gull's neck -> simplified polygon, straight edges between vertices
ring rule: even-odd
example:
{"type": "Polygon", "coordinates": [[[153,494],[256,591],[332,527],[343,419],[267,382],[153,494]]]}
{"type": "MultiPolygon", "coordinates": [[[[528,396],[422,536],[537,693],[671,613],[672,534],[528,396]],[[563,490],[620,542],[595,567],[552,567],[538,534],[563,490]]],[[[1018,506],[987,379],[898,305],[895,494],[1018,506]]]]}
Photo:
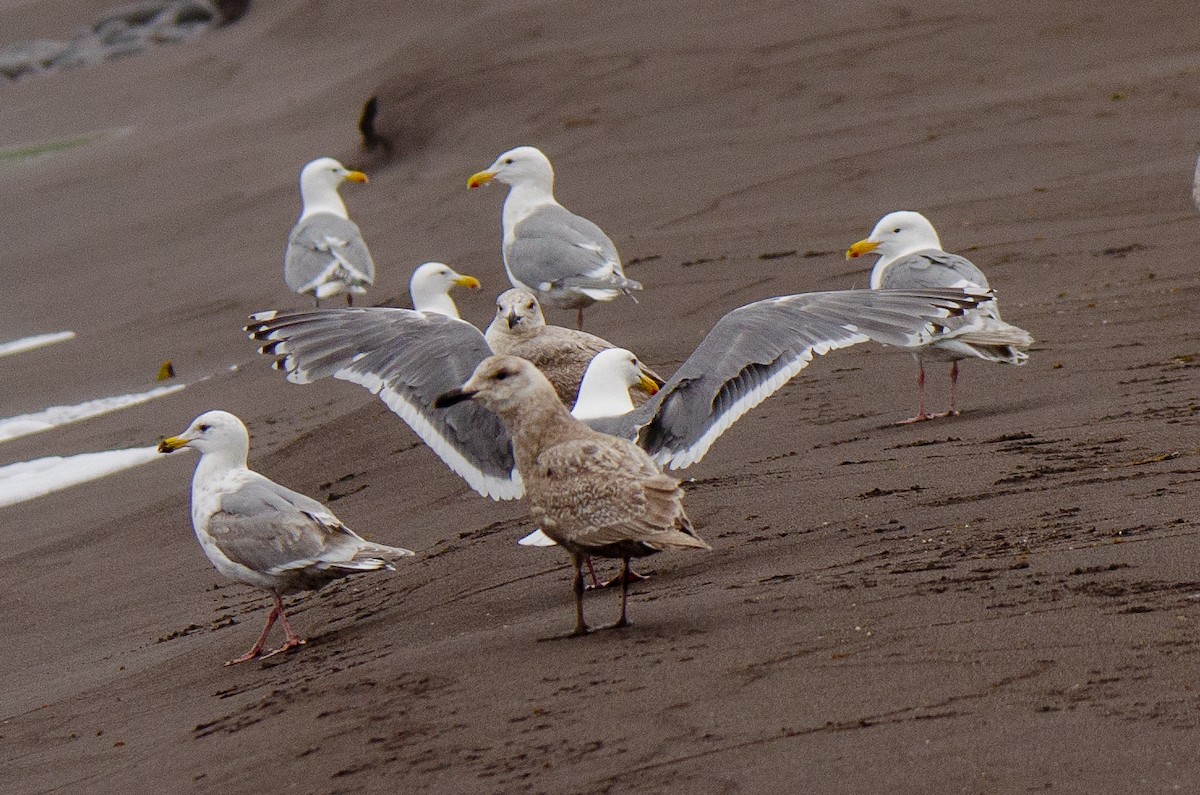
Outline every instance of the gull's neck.
{"type": "Polygon", "coordinates": [[[586,426],[574,420],[566,408],[552,391],[534,396],[511,409],[498,411],[512,437],[514,451],[519,471],[527,473],[543,451],[563,441],[593,432],[586,426]]]}
{"type": "Polygon", "coordinates": [[[870,283],[871,289],[881,289],[886,270],[894,263],[900,259],[922,251],[940,250],[940,242],[935,233],[932,241],[925,239],[915,240],[902,247],[891,248],[886,252],[880,255],[871,272],[870,283]]]}
{"type": "Polygon", "coordinates": [[[549,181],[526,181],[511,185],[503,206],[502,219],[505,242],[511,240],[514,233],[515,226],[532,212],[543,206],[557,204],[553,191],[553,179],[549,181]]]}
{"type": "Polygon", "coordinates": [[[623,382],[613,381],[610,373],[596,372],[590,366],[582,379],[576,402],[570,413],[577,419],[583,420],[621,416],[632,411],[634,407],[628,388],[623,382]]]}
{"type": "Polygon", "coordinates": [[[525,321],[520,322],[514,327],[509,327],[506,317],[497,315],[485,331],[485,337],[495,354],[508,353],[516,346],[538,335],[544,329],[545,325],[533,325],[525,321]]]}
{"type": "Polygon", "coordinates": [[[231,472],[247,469],[247,461],[248,449],[226,448],[202,453],[194,474],[193,483],[198,484],[208,482],[226,475],[231,472]]]}
{"type": "Polygon", "coordinates": [[[302,178],[300,187],[303,209],[300,221],[316,213],[328,213],[348,219],[347,208],[334,187],[325,182],[314,180],[306,180],[302,178]]]}
{"type": "Polygon", "coordinates": [[[455,303],[448,293],[431,286],[422,284],[415,284],[410,286],[410,292],[413,303],[414,310],[419,311],[440,314],[457,319],[462,319],[455,303]]]}

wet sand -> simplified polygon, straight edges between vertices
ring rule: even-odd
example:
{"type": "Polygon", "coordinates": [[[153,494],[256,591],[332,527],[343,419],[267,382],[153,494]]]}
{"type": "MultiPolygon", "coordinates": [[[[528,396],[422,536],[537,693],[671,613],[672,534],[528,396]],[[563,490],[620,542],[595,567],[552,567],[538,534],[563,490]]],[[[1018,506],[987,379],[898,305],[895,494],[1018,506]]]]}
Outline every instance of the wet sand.
{"type": "MultiPolygon", "coordinates": [[[[288,602],[309,645],[288,657],[223,669],[254,640],[269,604],[265,595],[220,579],[195,544],[186,508],[194,458],[184,454],[1,511],[0,774],[6,792],[228,791],[647,792],[1157,792],[1196,787],[1200,595],[1193,493],[1199,480],[1195,244],[1200,218],[1190,199],[1200,68],[1189,4],[936,3],[911,8],[852,0],[835,8],[771,4],[457,3],[429,11],[283,1],[256,4],[240,22],[198,40],[83,71],[1,85],[0,146],[31,144],[107,129],[121,133],[32,163],[0,164],[7,280],[0,340],[70,328],[78,339],[0,361],[0,417],[148,388],[167,357],[189,388],[149,404],[0,445],[0,462],[155,443],[210,407],[237,412],[253,431],[251,464],[278,481],[322,499],[362,535],[419,552],[393,575],[361,577],[288,602]],[[890,209],[919,209],[993,280],[1006,318],[1039,339],[1027,367],[964,363],[958,418],[898,428],[915,409],[915,367],[908,353],[867,345],[829,355],[735,425],[687,475],[687,510],[713,553],[658,555],[630,602],[631,629],[551,643],[573,620],[566,555],[514,544],[529,528],[521,503],[493,503],[468,490],[373,396],[344,382],[291,386],[240,332],[250,311],[307,305],[282,285],[283,241],[298,211],[297,169],[318,153],[368,167],[372,183],[342,189],[381,272],[370,302],[403,304],[408,275],[419,262],[438,258],[485,281],[482,293],[457,297],[466,319],[485,323],[505,282],[499,257],[501,189],[466,191],[466,177],[518,143],[538,144],[557,165],[559,200],[608,229],[645,294],[588,312],[588,329],[627,346],[660,372],[672,371],[725,311],[768,295],[867,286],[867,271],[841,254],[890,209]],[[364,99],[380,94],[379,130],[396,138],[394,159],[360,151],[356,123],[364,99]]],[[[13,37],[70,35],[66,0],[12,3],[13,37]]],[[[617,593],[586,598],[593,624],[616,618],[617,593]]],[[[945,367],[930,370],[932,408],[946,402],[945,367]]]]}

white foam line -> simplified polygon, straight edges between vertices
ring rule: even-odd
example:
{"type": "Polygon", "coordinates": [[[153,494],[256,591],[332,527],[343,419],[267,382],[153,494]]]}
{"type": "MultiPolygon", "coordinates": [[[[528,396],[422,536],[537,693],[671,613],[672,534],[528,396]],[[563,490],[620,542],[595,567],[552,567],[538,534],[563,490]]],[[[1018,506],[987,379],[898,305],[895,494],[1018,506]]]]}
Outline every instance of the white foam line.
{"type": "Polygon", "coordinates": [[[61,342],[67,341],[76,338],[76,333],[72,331],[63,331],[36,335],[0,344],[0,357],[12,355],[61,342]]]}
{"type": "Polygon", "coordinates": [[[53,406],[39,412],[16,416],[0,420],[0,442],[48,430],[63,425],[83,420],[155,399],[184,389],[185,383],[155,388],[146,392],[95,399],[73,406],[53,406]]]}
{"type": "Polygon", "coordinates": [[[16,504],[120,471],[144,464],[159,456],[155,447],[144,447],[87,453],[65,457],[55,456],[14,463],[0,468],[0,507],[16,504]]]}

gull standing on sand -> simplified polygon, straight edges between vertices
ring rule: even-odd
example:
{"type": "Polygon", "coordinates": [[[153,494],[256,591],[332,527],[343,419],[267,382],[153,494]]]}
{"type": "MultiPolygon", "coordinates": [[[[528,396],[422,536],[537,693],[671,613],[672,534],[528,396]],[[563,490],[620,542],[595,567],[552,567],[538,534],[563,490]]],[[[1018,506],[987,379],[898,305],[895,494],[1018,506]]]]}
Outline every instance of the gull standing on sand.
{"type": "Polygon", "coordinates": [[[426,262],[416,269],[410,279],[410,294],[414,310],[422,312],[432,312],[456,319],[460,319],[458,308],[449,293],[453,287],[459,286],[474,290],[480,289],[481,285],[478,279],[472,276],[460,275],[443,262],[426,262]]]}
{"type": "Polygon", "coordinates": [[[388,560],[414,554],[410,550],[368,542],[346,527],[322,503],[284,487],[247,467],[249,436],[245,426],[238,417],[223,411],[209,411],[197,417],[183,434],[163,440],[157,449],[165,454],[190,446],[201,453],[192,482],[191,511],[193,526],[203,551],[217,570],[227,578],[271,592],[275,604],[255,645],[245,654],[225,664],[232,665],[289,651],[305,642],[291,629],[280,597],[293,592],[318,589],[332,581],[357,572],[394,568],[388,560]],[[267,637],[277,618],[282,622],[287,637],[284,645],[262,656],[267,637]]]}
{"type": "Polygon", "coordinates": [[[577,328],[583,328],[583,310],[594,303],[612,301],[623,293],[633,298],[632,291],[643,289],[641,283],[626,278],[615,245],[595,223],[570,212],[557,202],[553,193],[554,173],[549,159],[534,146],[521,146],[501,154],[490,167],[471,176],[468,181],[468,188],[478,188],[494,179],[511,186],[502,209],[503,257],[507,274],[513,286],[534,292],[541,301],[557,308],[577,309],[577,328]]]}
{"type": "Polygon", "coordinates": [[[311,295],[319,308],[321,299],[345,293],[347,305],[353,305],[353,294],[364,294],[375,278],[374,264],[358,226],[349,219],[347,209],[337,190],[342,180],[366,184],[368,177],[363,172],[350,170],[333,158],[321,157],[307,164],[300,173],[300,189],[303,206],[301,216],[290,233],[285,254],[285,280],[289,288],[302,295],[311,295]]]}
{"type": "MultiPolygon", "coordinates": [[[[596,353],[616,347],[607,340],[580,330],[547,324],[535,294],[521,288],[513,288],[501,294],[497,299],[496,316],[486,330],[485,336],[493,352],[519,356],[533,362],[551,382],[563,403],[570,406],[575,404],[584,374],[596,353]]],[[[664,379],[642,364],[642,371],[648,381],[660,386],[664,379]]]]}
{"type": "MultiPolygon", "coordinates": [[[[636,442],[663,466],[680,468],[698,461],[727,428],[798,374],[816,355],[870,341],[910,348],[931,341],[964,314],[993,296],[987,289],[852,290],[782,296],[751,303],[725,315],[653,398],[629,414],[590,422],[605,423],[604,431],[636,442]]],[[[374,308],[283,313],[272,311],[255,314],[246,329],[292,383],[308,383],[328,376],[358,384],[376,394],[457,474],[482,495],[498,499],[517,499],[523,492],[508,433],[495,415],[469,401],[442,412],[431,408],[436,396],[463,383],[492,350],[479,330],[464,321],[402,309],[374,308]]]]}
{"type": "MultiPolygon", "coordinates": [[[[900,423],[907,424],[937,417],[958,416],[957,401],[958,360],[974,357],[989,361],[1020,365],[1028,359],[1026,351],[1035,341],[1027,331],[1001,320],[997,304],[994,299],[979,306],[948,326],[946,334],[917,346],[913,356],[917,358],[919,402],[917,415],[900,423]],[[951,396],[948,410],[931,416],[926,410],[924,365],[926,361],[951,361],[951,396]]],[[[988,280],[980,270],[966,258],[945,252],[933,225],[920,213],[909,211],[898,211],[887,214],[876,224],[869,237],[853,244],[846,253],[848,259],[874,252],[879,258],[872,269],[870,282],[873,290],[884,288],[922,289],[934,287],[989,289],[988,280]]]]}
{"type": "Polygon", "coordinates": [[[465,400],[476,400],[501,417],[512,436],[517,467],[525,484],[532,519],[547,535],[570,554],[574,570],[573,586],[577,623],[571,637],[588,633],[581,602],[584,589],[582,566],[585,556],[622,559],[622,593],[620,617],[613,627],[626,627],[630,558],[648,556],[666,549],[710,549],[709,545],[697,537],[683,508],[679,481],[663,474],[644,451],[630,442],[599,433],[571,416],[550,383],[532,363],[519,357],[502,355],[486,358],[463,385],[437,398],[434,407],[448,407],[465,400]]]}
{"type": "MultiPolygon", "coordinates": [[[[659,387],[642,372],[642,367],[636,356],[626,349],[610,348],[596,354],[588,366],[580,385],[577,399],[570,413],[574,418],[586,422],[595,429],[600,429],[592,421],[604,422],[634,412],[635,406],[630,395],[630,388],[639,387],[652,396],[657,393],[659,387]]],[[[544,547],[556,545],[554,541],[544,534],[539,528],[517,541],[520,545],[544,547]]],[[[603,587],[592,570],[592,577],[595,588],[603,587]]],[[[643,578],[634,572],[635,579],[643,578]]]]}

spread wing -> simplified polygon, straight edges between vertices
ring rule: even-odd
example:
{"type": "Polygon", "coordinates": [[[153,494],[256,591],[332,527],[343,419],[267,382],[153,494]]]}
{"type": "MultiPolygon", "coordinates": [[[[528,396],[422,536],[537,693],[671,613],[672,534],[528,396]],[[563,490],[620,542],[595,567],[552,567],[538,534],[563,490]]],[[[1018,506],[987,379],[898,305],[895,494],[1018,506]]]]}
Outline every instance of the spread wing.
{"type": "Polygon", "coordinates": [[[887,344],[909,347],[924,344],[945,333],[947,326],[992,296],[987,290],[855,290],[799,294],[767,299],[734,310],[723,317],[656,395],[638,409],[622,417],[599,421],[591,427],[624,438],[636,438],[658,463],[671,468],[683,468],[700,460],[719,436],[745,414],[783,386],[819,355],[872,340],[887,344]]]}
{"type": "Polygon", "coordinates": [[[253,338],[264,341],[263,354],[279,356],[275,367],[287,371],[289,381],[302,384],[330,376],[363,386],[381,398],[449,467],[479,493],[499,500],[520,497],[523,491],[512,454],[510,437],[498,417],[470,400],[444,410],[432,408],[436,396],[462,385],[491,350],[482,334],[472,324],[438,314],[391,308],[363,308],[284,313],[268,312],[255,314],[247,328],[253,338]]]}

